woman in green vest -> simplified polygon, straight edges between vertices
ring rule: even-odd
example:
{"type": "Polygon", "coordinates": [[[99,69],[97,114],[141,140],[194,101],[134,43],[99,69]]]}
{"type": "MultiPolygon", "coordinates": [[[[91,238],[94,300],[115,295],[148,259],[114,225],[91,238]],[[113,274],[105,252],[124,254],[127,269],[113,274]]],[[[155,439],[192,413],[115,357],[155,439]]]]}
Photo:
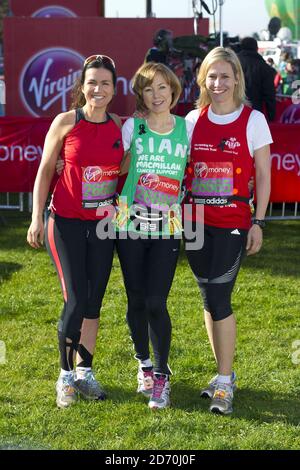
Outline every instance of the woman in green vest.
{"type": "Polygon", "coordinates": [[[171,323],[167,308],[167,300],[175,272],[179,251],[182,232],[180,203],[182,195],[182,186],[189,150],[189,124],[182,118],[171,114],[171,110],[176,104],[181,92],[181,85],[175,74],[163,64],[150,62],[142,65],[136,73],[133,80],[133,88],[137,101],[137,111],[146,118],[129,118],[123,126],[122,133],[124,148],[127,153],[124,165],[130,168],[120,199],[117,220],[117,229],[118,233],[117,248],[123,274],[128,301],[127,319],[139,364],[138,371],[138,391],[150,398],[149,405],[150,409],[164,408],[170,404],[170,371],[168,360],[171,338],[171,323]],[[150,360],[149,337],[152,344],[154,356],[154,363],[150,360]]]}

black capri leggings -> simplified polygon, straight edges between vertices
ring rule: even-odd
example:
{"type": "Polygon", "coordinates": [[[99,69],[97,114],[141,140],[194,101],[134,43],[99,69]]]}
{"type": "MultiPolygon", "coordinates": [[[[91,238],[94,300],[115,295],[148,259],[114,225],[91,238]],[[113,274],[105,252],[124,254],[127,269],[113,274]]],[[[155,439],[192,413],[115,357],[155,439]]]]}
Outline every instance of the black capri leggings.
{"type": "Polygon", "coordinates": [[[220,228],[209,226],[204,226],[204,241],[203,248],[199,250],[186,250],[186,254],[191,268],[195,276],[203,298],[205,310],[211,313],[212,319],[215,321],[223,320],[232,314],[231,297],[232,293],[245,251],[247,240],[247,230],[237,229],[220,228]]]}
{"type": "MultiPolygon", "coordinates": [[[[58,274],[64,299],[64,304],[58,329],[60,342],[65,343],[67,338],[72,341],[72,350],[76,349],[80,338],[80,332],[82,324],[84,318],[95,319],[99,318],[102,301],[111,271],[114,247],[114,239],[99,240],[96,234],[97,221],[85,221],[78,219],[70,219],[51,214],[46,223],[45,238],[46,246],[58,274]]],[[[70,370],[72,361],[62,357],[62,368],[70,370]]],[[[60,344],[61,355],[63,355],[63,346],[60,344]]]]}
{"type": "Polygon", "coordinates": [[[180,248],[180,239],[141,239],[133,240],[129,238],[125,240],[117,240],[116,244],[124,279],[128,301],[127,319],[136,353],[136,358],[142,361],[149,358],[149,332],[153,349],[155,361],[154,371],[158,373],[169,374],[168,360],[171,338],[171,323],[167,307],[167,299],[174,276],[180,248]]]}

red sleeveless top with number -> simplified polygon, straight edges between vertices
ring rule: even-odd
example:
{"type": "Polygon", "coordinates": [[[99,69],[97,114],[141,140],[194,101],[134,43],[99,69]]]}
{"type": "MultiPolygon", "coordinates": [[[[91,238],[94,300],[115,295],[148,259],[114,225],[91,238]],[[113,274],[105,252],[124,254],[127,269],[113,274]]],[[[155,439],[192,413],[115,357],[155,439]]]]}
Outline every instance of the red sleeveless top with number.
{"type": "MultiPolygon", "coordinates": [[[[77,218],[83,220],[99,220],[104,217],[97,214],[97,209],[113,204],[116,192],[121,161],[124,153],[121,131],[109,115],[107,121],[100,123],[95,123],[88,121],[81,117],[65,138],[61,154],[65,162],[65,167],[54,189],[50,207],[52,211],[63,217],[70,218],[77,218]]],[[[75,114],[78,116],[78,109],[75,114]]]]}
{"type": "Polygon", "coordinates": [[[208,117],[208,107],[203,109],[194,128],[191,146],[191,159],[189,183],[189,189],[194,201],[204,201],[204,223],[215,227],[249,229],[251,225],[251,213],[248,201],[249,195],[248,183],[253,171],[254,160],[249,151],[247,139],[247,125],[252,109],[244,106],[239,118],[229,124],[221,125],[211,122],[208,117]],[[245,198],[245,203],[234,198],[245,198]]]}

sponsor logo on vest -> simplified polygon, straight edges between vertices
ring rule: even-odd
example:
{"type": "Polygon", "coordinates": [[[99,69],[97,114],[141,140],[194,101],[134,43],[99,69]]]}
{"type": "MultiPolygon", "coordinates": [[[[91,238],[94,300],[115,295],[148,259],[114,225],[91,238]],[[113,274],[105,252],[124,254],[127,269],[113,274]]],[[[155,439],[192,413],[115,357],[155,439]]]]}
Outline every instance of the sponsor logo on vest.
{"type": "Polygon", "coordinates": [[[88,183],[101,181],[103,173],[102,169],[100,167],[96,166],[94,167],[89,167],[85,168],[83,173],[84,181],[88,183]]]}
{"type": "Polygon", "coordinates": [[[74,12],[69,9],[65,7],[54,5],[49,5],[49,6],[41,8],[36,11],[31,15],[32,17],[41,18],[66,17],[77,17],[77,16],[74,12]]]}
{"type": "Polygon", "coordinates": [[[208,165],[204,162],[199,162],[195,164],[194,169],[195,177],[200,178],[206,178],[208,174],[211,175],[217,175],[221,174],[228,175],[230,174],[231,168],[225,167],[214,167],[216,166],[208,167],[208,165]]]}
{"type": "Polygon", "coordinates": [[[234,149],[241,146],[241,145],[237,140],[236,138],[232,137],[233,138],[229,138],[225,143],[226,146],[231,150],[236,150],[234,149]]]}
{"type": "Polygon", "coordinates": [[[142,186],[143,186],[152,190],[155,190],[159,184],[160,182],[159,176],[157,174],[153,174],[149,173],[145,175],[142,175],[141,180],[142,186]]]}
{"type": "Polygon", "coordinates": [[[30,113],[35,116],[47,116],[56,114],[67,111],[70,99],[70,93],[73,87],[75,81],[81,74],[82,64],[85,57],[73,50],[64,48],[50,48],[41,51],[29,59],[22,71],[19,85],[22,102],[30,113]]]}
{"type": "Polygon", "coordinates": [[[201,178],[205,178],[207,175],[209,170],[207,164],[204,162],[199,162],[195,164],[194,171],[196,177],[201,178]]]}

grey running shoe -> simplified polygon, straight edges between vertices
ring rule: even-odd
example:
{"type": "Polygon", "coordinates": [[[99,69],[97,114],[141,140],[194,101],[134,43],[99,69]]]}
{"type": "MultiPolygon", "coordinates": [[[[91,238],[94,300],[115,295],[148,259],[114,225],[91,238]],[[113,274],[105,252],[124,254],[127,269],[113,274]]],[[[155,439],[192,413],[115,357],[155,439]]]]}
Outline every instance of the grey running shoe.
{"type": "Polygon", "coordinates": [[[210,409],[211,412],[218,414],[226,415],[232,413],[233,409],[232,405],[233,399],[233,387],[231,384],[227,384],[217,383],[213,398],[211,402],[210,409]]]}
{"type": "Polygon", "coordinates": [[[154,379],[153,381],[153,367],[141,367],[139,366],[137,377],[138,385],[137,392],[140,393],[144,394],[145,396],[150,397],[152,393],[154,379]]]}
{"type": "Polygon", "coordinates": [[[107,396],[102,387],[96,379],[94,375],[92,370],[88,371],[83,379],[76,379],[74,383],[75,388],[85,399],[90,400],[106,400],[107,396]]]}
{"type": "Polygon", "coordinates": [[[56,384],[57,399],[56,400],[57,406],[60,408],[66,408],[73,404],[77,401],[77,395],[74,386],[74,377],[72,376],[66,376],[62,377],[60,376],[56,384]]]}
{"type": "Polygon", "coordinates": [[[161,409],[170,406],[170,384],[169,377],[163,374],[157,375],[154,374],[154,381],[152,393],[148,406],[151,410],[161,409]]]}
{"type": "MultiPolygon", "coordinates": [[[[218,375],[217,375],[209,382],[207,387],[201,390],[200,395],[201,396],[199,397],[212,399],[216,388],[218,375]]],[[[237,386],[235,382],[236,380],[236,376],[235,372],[232,372],[231,378],[231,382],[233,387],[233,392],[237,387],[237,386]]]]}

